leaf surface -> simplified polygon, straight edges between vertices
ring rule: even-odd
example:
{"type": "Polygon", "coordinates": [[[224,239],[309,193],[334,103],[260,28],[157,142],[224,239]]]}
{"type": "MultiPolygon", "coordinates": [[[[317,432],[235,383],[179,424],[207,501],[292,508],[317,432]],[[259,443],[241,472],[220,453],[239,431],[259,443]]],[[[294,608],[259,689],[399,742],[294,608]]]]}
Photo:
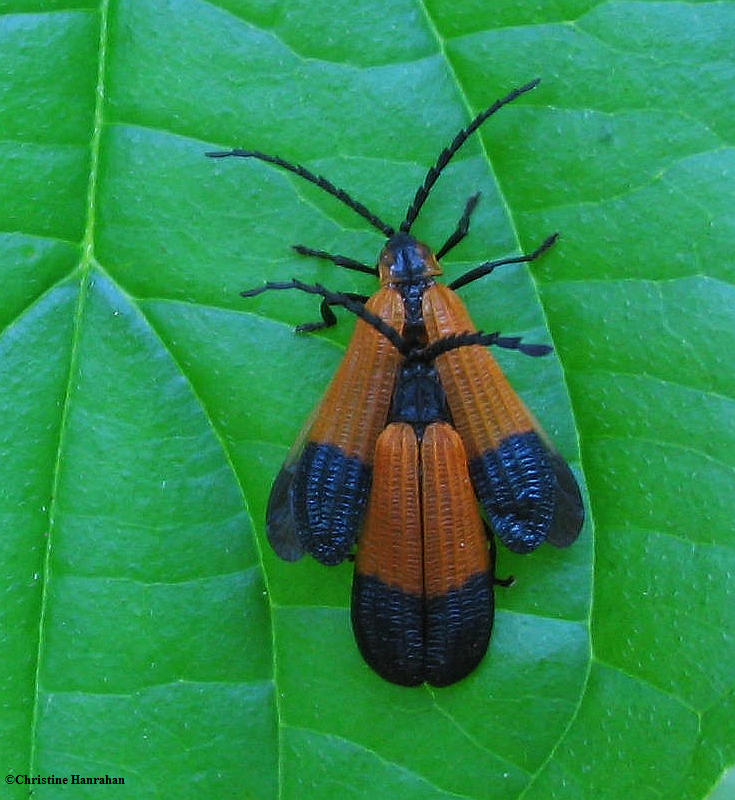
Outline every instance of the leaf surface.
{"type": "MultiPolygon", "coordinates": [[[[0,367],[2,563],[7,580],[0,616],[4,658],[1,754],[9,775],[123,776],[131,798],[351,798],[688,799],[729,796],[734,752],[733,499],[735,495],[733,216],[733,2],[482,3],[477,0],[374,3],[160,0],[83,1],[0,0],[0,269],[0,367]],[[498,356],[517,389],[587,485],[589,523],[573,548],[499,557],[499,574],[514,574],[515,586],[497,591],[498,614],[488,657],[469,679],[446,689],[405,689],[384,683],[360,660],[349,627],[350,566],[280,563],[267,547],[262,523],[269,487],[281,461],[339,362],[354,323],[346,317],[324,335],[297,337],[291,327],[318,316],[313,297],[279,293],[245,301],[237,293],[269,279],[299,278],[362,294],[375,290],[370,278],[297,256],[289,247],[296,242],[372,262],[383,240],[350,210],[291,175],[255,161],[209,161],[205,151],[241,146],[275,153],[319,171],[395,225],[439,151],[476,112],[537,75],[542,85],[488,122],[445,170],[414,231],[435,248],[450,234],[470,193],[484,193],[469,236],[445,261],[448,280],[485,260],[532,249],[557,229],[561,240],[533,269],[508,267],[462,291],[478,328],[555,344],[555,355],[542,360],[504,352],[498,356]]],[[[119,796],[120,787],[77,785],[73,797],[119,796]]],[[[34,798],[58,797],[59,786],[34,785],[34,798]]],[[[28,785],[8,783],[7,797],[28,797],[28,785]]]]}

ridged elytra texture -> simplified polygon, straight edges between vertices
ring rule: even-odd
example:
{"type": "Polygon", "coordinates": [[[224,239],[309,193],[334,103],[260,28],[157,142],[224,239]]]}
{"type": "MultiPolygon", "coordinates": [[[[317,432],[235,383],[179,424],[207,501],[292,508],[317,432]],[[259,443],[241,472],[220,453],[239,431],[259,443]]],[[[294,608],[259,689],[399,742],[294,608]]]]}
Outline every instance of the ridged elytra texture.
{"type": "Polygon", "coordinates": [[[495,450],[490,450],[469,462],[469,468],[478,498],[488,516],[492,529],[509,549],[519,553],[528,553],[547,540],[558,546],[566,546],[576,539],[584,518],[583,506],[577,483],[566,462],[548,448],[540,436],[533,432],[510,436],[495,450]]]}
{"type": "Polygon", "coordinates": [[[492,572],[487,540],[472,489],[461,439],[449,424],[440,422],[428,425],[420,445],[411,424],[393,423],[378,438],[374,466],[374,484],[357,555],[352,602],[352,619],[356,640],[366,662],[385,679],[408,686],[428,682],[438,686],[447,685],[465,677],[481,660],[487,648],[493,617],[492,572]]]}
{"type": "MultiPolygon", "coordinates": [[[[576,479],[567,464],[553,449],[489,351],[484,347],[471,346],[456,349],[438,357],[436,363],[455,426],[462,438],[469,458],[470,472],[478,498],[491,524],[493,531],[508,548],[519,553],[528,553],[547,540],[558,546],[567,546],[577,539],[584,520],[584,508],[576,479]]],[[[430,342],[454,332],[475,330],[468,313],[459,297],[446,286],[435,284],[425,292],[423,302],[424,316],[430,342]]]]}
{"type": "Polygon", "coordinates": [[[305,448],[296,468],[291,487],[291,506],[296,533],[304,551],[325,565],[335,565],[342,562],[348,555],[356,539],[367,505],[371,482],[371,468],[357,457],[349,457],[334,445],[309,442],[305,448]]]}
{"type": "MultiPolygon", "coordinates": [[[[530,431],[534,427],[532,417],[487,348],[480,346],[469,346],[453,350],[438,357],[436,364],[451,411],[454,425],[462,438],[469,460],[495,448],[510,435],[530,431]]],[[[429,338],[432,342],[457,332],[472,332],[476,330],[464,305],[458,295],[444,285],[434,284],[426,290],[423,300],[424,318],[429,338]]]]}
{"type": "Polygon", "coordinates": [[[387,585],[379,579],[356,571],[353,581],[351,608],[351,617],[356,643],[366,663],[386,680],[402,685],[410,686],[422,683],[425,679],[424,652],[424,600],[423,596],[406,593],[399,587],[387,585]]]}
{"type": "Polygon", "coordinates": [[[426,682],[436,686],[446,686],[464,678],[479,664],[487,650],[491,633],[494,613],[492,578],[488,573],[475,575],[462,587],[427,601],[424,597],[407,594],[397,587],[387,585],[376,578],[356,573],[353,583],[351,613],[356,642],[365,661],[383,678],[400,685],[413,686],[426,682]]]}
{"type": "Polygon", "coordinates": [[[440,422],[427,427],[420,447],[421,477],[421,499],[423,530],[424,570],[424,591],[428,599],[440,598],[451,590],[460,589],[474,575],[488,572],[491,568],[486,534],[468,472],[467,458],[460,436],[448,423],[440,422]]]}
{"type": "MultiPolygon", "coordinates": [[[[348,456],[357,457],[368,464],[372,463],[375,444],[386,423],[398,367],[402,359],[395,347],[379,332],[362,320],[358,320],[353,336],[340,365],[322,401],[307,438],[312,442],[335,445],[348,456]]],[[[366,304],[367,309],[399,330],[403,327],[404,313],[401,297],[394,291],[385,287],[373,295],[366,304]]]]}
{"type": "Polygon", "coordinates": [[[360,539],[356,560],[356,571],[380,578],[386,584],[401,587],[406,594],[422,595],[424,579],[424,561],[419,469],[419,445],[413,429],[408,423],[393,423],[386,428],[379,438],[376,447],[374,467],[374,478],[368,513],[360,539]]]}
{"type": "MultiPolygon", "coordinates": [[[[401,357],[393,345],[381,334],[362,320],[358,320],[353,337],[338,370],[316,412],[310,419],[274,483],[269,499],[266,520],[268,538],[275,552],[286,560],[295,561],[306,552],[325,565],[336,565],[347,557],[356,539],[365,511],[372,473],[371,467],[376,440],[386,423],[397,370],[401,357]]],[[[401,297],[389,288],[375,294],[366,304],[368,309],[392,325],[402,327],[404,315],[401,297]]]]}

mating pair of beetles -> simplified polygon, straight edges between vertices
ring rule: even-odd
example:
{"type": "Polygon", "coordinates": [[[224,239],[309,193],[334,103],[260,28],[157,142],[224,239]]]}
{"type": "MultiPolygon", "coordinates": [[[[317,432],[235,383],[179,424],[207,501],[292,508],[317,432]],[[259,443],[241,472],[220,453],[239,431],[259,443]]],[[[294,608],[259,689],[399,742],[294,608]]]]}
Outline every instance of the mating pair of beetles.
{"type": "Polygon", "coordinates": [[[300,331],[314,331],[337,323],[331,306],[342,306],[358,317],[353,338],[325,397],[291,451],[273,485],[267,509],[267,536],[277,555],[291,562],[307,553],[328,566],[355,557],[351,621],[359,648],[368,664],[384,678],[398,684],[448,686],[469,674],[485,655],[493,622],[495,577],[493,535],[515,553],[529,553],[545,541],[562,548],[577,540],[585,512],[576,479],[512,388],[486,346],[493,345],[540,357],[552,348],[476,330],[455,290],[505,264],[532,261],[555,242],[554,234],[531,254],[482,264],[447,285],[435,282],[442,271],[439,260],[466,236],[479,195],[471,196],[453,233],[436,253],[410,235],[410,229],[439,175],[468,137],[492,114],[539,84],[537,79],[495,102],[461,130],[427,173],[397,231],[328,180],[279,157],[248,150],[207,153],[212,157],[236,156],[267,161],[312,182],[357,212],[388,238],[375,266],[296,244],[297,252],[379,277],[380,289],[369,298],[296,281],[274,282],[241,293],[248,298],[270,290],[295,289],[321,296],[321,321],[298,326],[300,331]]]}

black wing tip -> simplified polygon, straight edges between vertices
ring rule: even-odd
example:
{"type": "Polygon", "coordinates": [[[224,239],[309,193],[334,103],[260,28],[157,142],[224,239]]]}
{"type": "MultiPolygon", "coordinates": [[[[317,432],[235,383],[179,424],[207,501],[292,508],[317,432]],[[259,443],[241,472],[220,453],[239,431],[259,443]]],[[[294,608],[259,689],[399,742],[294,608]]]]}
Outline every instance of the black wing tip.
{"type": "Polygon", "coordinates": [[[286,462],[281,468],[272,486],[266,511],[266,534],[272,549],[280,558],[288,562],[296,562],[304,555],[305,551],[297,535],[290,502],[290,490],[295,469],[294,464],[286,462]]]}
{"type": "Polygon", "coordinates": [[[291,490],[291,500],[295,527],[304,550],[325,566],[335,566],[348,559],[358,534],[366,508],[372,477],[371,467],[357,457],[348,455],[338,446],[330,443],[309,441],[304,448],[297,465],[291,490]]]}
{"type": "Polygon", "coordinates": [[[356,572],[353,583],[352,602],[352,625],[358,648],[367,664],[385,680],[403,686],[416,686],[426,683],[438,687],[449,686],[467,677],[484,658],[490,641],[494,613],[493,580],[488,572],[478,573],[468,578],[464,585],[443,595],[426,599],[404,591],[398,587],[385,584],[380,578],[356,572]]]}
{"type": "Polygon", "coordinates": [[[585,521],[585,509],[580,488],[575,476],[568,463],[556,451],[551,451],[550,456],[552,469],[554,474],[556,493],[556,506],[552,525],[548,535],[548,542],[558,548],[568,547],[578,539],[585,521]]]}
{"type": "Polygon", "coordinates": [[[503,531],[497,530],[496,534],[505,547],[512,552],[523,555],[533,552],[547,540],[547,536],[536,531],[503,531]]]}
{"type": "Polygon", "coordinates": [[[423,601],[421,597],[405,592],[398,587],[386,585],[379,577],[360,573],[358,565],[353,579],[351,609],[351,618],[355,641],[364,660],[381,678],[395,684],[408,687],[419,686],[425,681],[423,650],[423,601]]]}
{"type": "Polygon", "coordinates": [[[269,529],[267,532],[268,540],[273,550],[280,559],[290,563],[294,563],[300,560],[304,556],[305,552],[299,542],[287,541],[279,537],[276,532],[271,532],[269,529]]]}
{"type": "Polygon", "coordinates": [[[568,547],[578,538],[584,521],[584,506],[576,477],[567,463],[536,430],[509,435],[497,448],[488,450],[470,461],[470,471],[477,495],[493,530],[505,547],[518,554],[526,554],[535,550],[546,541],[557,547],[568,547]]]}

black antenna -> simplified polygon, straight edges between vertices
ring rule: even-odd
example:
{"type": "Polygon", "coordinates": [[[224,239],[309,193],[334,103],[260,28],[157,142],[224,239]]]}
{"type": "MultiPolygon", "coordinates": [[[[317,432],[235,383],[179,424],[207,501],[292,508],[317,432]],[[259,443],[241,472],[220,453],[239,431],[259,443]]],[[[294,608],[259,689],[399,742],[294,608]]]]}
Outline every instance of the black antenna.
{"type": "Polygon", "coordinates": [[[531,253],[520,256],[507,258],[494,261],[489,261],[465,273],[450,283],[448,287],[454,291],[490,273],[496,268],[503,265],[518,263],[530,262],[535,260],[540,257],[543,253],[555,244],[559,237],[559,233],[555,233],[545,239],[539,247],[531,253]]]}
{"type": "Polygon", "coordinates": [[[348,257],[336,254],[332,254],[322,250],[310,248],[300,244],[296,244],[291,247],[301,255],[314,257],[330,261],[339,266],[376,276],[378,275],[378,268],[367,265],[348,257]]]}
{"type": "Polygon", "coordinates": [[[448,252],[460,243],[467,234],[469,230],[469,225],[471,216],[481,196],[479,191],[468,199],[463,213],[454,231],[439,250],[435,254],[437,260],[441,260],[448,252]]]}
{"type": "Polygon", "coordinates": [[[207,156],[213,158],[223,158],[232,157],[253,158],[279,166],[294,173],[312,183],[333,196],[352,209],[378,229],[388,238],[394,235],[395,229],[387,224],[344,191],[333,184],[322,176],[317,175],[300,165],[285,161],[277,156],[269,155],[261,152],[238,149],[227,151],[206,152],[207,156]]]}
{"type": "Polygon", "coordinates": [[[540,83],[540,77],[513,91],[505,97],[497,101],[474,118],[467,127],[463,128],[455,137],[451,144],[441,152],[434,166],[430,168],[422,184],[417,191],[403,221],[400,226],[400,231],[408,233],[437,179],[450,160],[471,134],[477,130],[486,120],[504,106],[513,101],[521,95],[535,88],[540,83]]]}

